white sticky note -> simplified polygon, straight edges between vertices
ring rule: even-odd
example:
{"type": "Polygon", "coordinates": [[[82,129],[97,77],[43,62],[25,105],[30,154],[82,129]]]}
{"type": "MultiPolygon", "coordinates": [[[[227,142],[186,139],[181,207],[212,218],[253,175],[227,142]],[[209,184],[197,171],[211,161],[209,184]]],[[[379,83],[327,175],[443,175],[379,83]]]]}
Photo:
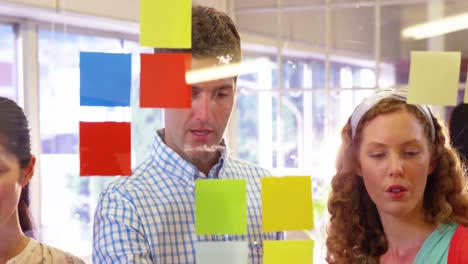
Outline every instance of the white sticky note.
{"type": "Polygon", "coordinates": [[[221,263],[226,264],[248,264],[248,246],[247,242],[196,242],[195,246],[196,256],[196,264],[217,264],[221,263]]]}

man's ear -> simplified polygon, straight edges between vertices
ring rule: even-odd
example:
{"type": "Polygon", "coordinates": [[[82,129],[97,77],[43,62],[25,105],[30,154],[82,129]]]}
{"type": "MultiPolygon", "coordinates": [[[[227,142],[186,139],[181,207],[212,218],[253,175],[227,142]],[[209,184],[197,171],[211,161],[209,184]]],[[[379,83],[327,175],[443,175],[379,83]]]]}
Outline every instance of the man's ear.
{"type": "Polygon", "coordinates": [[[33,154],[31,158],[31,159],[25,169],[23,169],[23,178],[22,176],[21,183],[22,187],[26,186],[30,181],[32,178],[34,174],[35,165],[36,161],[36,158],[33,154]]]}

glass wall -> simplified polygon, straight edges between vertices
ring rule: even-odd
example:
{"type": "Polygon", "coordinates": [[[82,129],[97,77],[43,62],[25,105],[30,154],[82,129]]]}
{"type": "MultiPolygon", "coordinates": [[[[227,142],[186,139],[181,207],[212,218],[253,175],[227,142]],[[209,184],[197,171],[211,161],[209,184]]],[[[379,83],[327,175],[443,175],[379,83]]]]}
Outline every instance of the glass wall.
{"type": "MultiPolygon", "coordinates": [[[[468,3],[464,1],[397,1],[391,0],[369,1],[337,0],[308,0],[256,1],[234,0],[235,20],[243,34],[245,57],[266,58],[275,66],[251,75],[242,77],[239,83],[239,91],[237,115],[237,144],[239,156],[268,168],[276,175],[311,175],[313,179],[313,194],[315,206],[315,228],[309,233],[316,242],[315,263],[324,263],[327,214],[325,205],[328,196],[330,179],[335,173],[334,163],[340,140],[340,131],[356,105],[376,88],[406,86],[408,82],[410,52],[414,50],[441,51],[461,51],[463,60],[461,69],[459,102],[461,102],[468,64],[468,50],[465,44],[468,39],[468,27],[444,35],[419,39],[403,36],[403,30],[414,25],[431,22],[468,12],[468,3]]],[[[447,117],[451,107],[433,107],[433,111],[440,117],[447,117]]],[[[291,239],[302,237],[295,232],[290,235],[291,239]]]]}
{"type": "MultiPolygon", "coordinates": [[[[227,0],[226,4],[241,33],[245,60],[259,60],[261,64],[257,73],[241,75],[238,81],[237,106],[229,135],[234,137],[230,146],[231,153],[267,168],[275,175],[311,175],[313,179],[313,194],[315,214],[315,228],[306,233],[316,241],[315,263],[324,263],[327,216],[326,207],[330,180],[335,172],[334,166],[337,149],[340,143],[340,130],[356,105],[376,88],[383,87],[406,86],[408,82],[410,52],[414,50],[458,51],[462,53],[459,100],[463,97],[468,65],[468,27],[441,35],[421,38],[405,37],[402,32],[410,26],[432,22],[468,12],[468,2],[464,0],[443,1],[435,0],[396,1],[392,0],[366,1],[344,0],[267,0],[263,1],[227,0]]],[[[91,242],[93,215],[98,195],[113,177],[79,177],[79,121],[127,118],[132,121],[132,164],[136,165],[147,156],[156,129],[163,126],[162,110],[140,109],[138,105],[139,91],[139,52],[152,52],[139,47],[138,36],[106,31],[93,24],[92,31],[84,20],[81,28],[69,28],[54,24],[50,27],[42,23],[31,21],[37,24],[38,58],[29,58],[39,64],[39,123],[41,152],[38,159],[40,163],[41,223],[38,234],[43,241],[86,258],[91,254],[91,242]],[[79,106],[79,51],[132,53],[132,110],[116,108],[92,108],[79,106]]],[[[17,100],[21,95],[18,89],[17,64],[17,41],[22,24],[3,20],[0,26],[0,95],[17,100]]],[[[448,116],[451,108],[433,107],[434,112],[442,118],[448,116]]],[[[290,238],[301,237],[291,233],[290,238]]]]}
{"type": "Polygon", "coordinates": [[[16,101],[18,100],[17,84],[16,75],[16,54],[17,54],[15,42],[15,36],[14,29],[13,25],[4,24],[0,24],[0,96],[6,97],[16,101]]]}
{"type": "Polygon", "coordinates": [[[99,194],[114,177],[79,177],[79,121],[132,121],[132,164],[142,161],[148,153],[154,130],[162,125],[162,110],[139,109],[138,105],[139,71],[139,52],[146,52],[136,42],[122,39],[104,37],[88,34],[79,34],[62,31],[52,31],[42,28],[39,33],[40,93],[40,124],[42,153],[40,157],[41,165],[41,220],[42,226],[39,234],[45,242],[72,252],[80,256],[89,256],[91,252],[93,214],[99,194]],[[79,96],[79,51],[127,53],[132,53],[132,110],[121,108],[91,107],[80,107],[79,96]],[[66,232],[56,232],[59,230],[66,230],[66,232]],[[127,120],[130,115],[132,120],[127,120]]]}

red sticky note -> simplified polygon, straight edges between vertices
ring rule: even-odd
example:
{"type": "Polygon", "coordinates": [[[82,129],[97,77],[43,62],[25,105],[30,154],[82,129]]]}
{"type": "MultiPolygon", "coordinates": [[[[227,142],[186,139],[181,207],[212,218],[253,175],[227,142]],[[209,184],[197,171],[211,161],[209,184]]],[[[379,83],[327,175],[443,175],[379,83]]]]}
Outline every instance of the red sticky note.
{"type": "Polygon", "coordinates": [[[127,175],[131,175],[131,123],[127,122],[80,122],[80,176],[104,176],[127,175]]]}
{"type": "Polygon", "coordinates": [[[154,54],[141,54],[140,85],[140,107],[157,108],[191,108],[192,95],[191,86],[186,83],[185,76],[186,71],[190,70],[192,57],[191,53],[158,53],[154,54]]]}

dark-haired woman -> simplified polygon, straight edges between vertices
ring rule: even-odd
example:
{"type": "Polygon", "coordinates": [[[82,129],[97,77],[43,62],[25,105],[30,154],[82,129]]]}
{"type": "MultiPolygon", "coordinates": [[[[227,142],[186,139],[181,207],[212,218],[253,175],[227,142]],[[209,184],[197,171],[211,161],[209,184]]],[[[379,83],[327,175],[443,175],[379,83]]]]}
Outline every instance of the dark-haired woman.
{"type": "Polygon", "coordinates": [[[82,260],[70,254],[42,243],[36,240],[31,237],[33,229],[28,208],[29,204],[28,190],[28,186],[34,172],[35,158],[31,153],[29,129],[27,120],[22,109],[14,102],[4,97],[0,97],[0,264],[29,263],[33,264],[40,263],[84,263],[82,260]]]}

